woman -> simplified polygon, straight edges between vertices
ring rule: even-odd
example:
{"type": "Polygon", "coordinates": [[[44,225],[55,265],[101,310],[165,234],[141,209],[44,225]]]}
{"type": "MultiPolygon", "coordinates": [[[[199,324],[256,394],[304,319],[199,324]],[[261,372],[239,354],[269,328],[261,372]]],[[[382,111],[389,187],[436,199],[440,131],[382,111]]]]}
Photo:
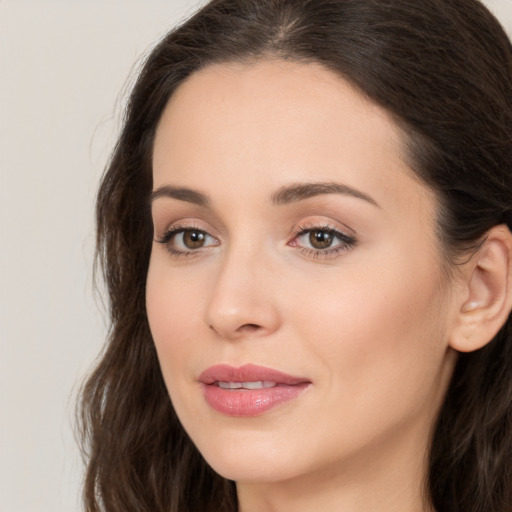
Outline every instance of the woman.
{"type": "Polygon", "coordinates": [[[106,352],[83,390],[83,434],[90,451],[84,497],[87,511],[293,511],[512,511],[512,345],[509,316],[512,304],[512,47],[497,21],[477,0],[214,0],[163,39],[150,55],[133,90],[122,133],[102,183],[97,202],[98,253],[110,295],[111,329],[106,352]]]}

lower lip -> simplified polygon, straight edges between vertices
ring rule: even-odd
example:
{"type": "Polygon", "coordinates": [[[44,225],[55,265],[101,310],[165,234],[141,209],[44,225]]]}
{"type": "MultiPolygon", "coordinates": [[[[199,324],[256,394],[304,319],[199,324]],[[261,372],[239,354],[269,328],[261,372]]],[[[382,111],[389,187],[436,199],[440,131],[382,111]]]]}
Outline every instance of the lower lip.
{"type": "Polygon", "coordinates": [[[238,389],[231,390],[221,388],[214,384],[203,384],[203,390],[206,401],[213,409],[222,414],[230,416],[241,417],[249,417],[262,414],[282,404],[290,401],[298,397],[311,383],[303,383],[295,385],[278,385],[274,387],[250,390],[238,389]]]}

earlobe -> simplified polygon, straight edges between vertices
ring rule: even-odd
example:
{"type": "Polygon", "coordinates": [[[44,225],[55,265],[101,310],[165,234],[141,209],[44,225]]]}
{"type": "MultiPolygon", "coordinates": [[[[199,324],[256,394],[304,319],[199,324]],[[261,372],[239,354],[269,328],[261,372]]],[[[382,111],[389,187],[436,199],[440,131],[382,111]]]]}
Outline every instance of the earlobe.
{"type": "Polygon", "coordinates": [[[465,265],[463,289],[462,298],[456,323],[450,337],[450,346],[459,352],[469,352],[480,349],[493,339],[507,320],[512,307],[512,234],[505,225],[500,225],[489,230],[482,244],[472,258],[465,265]]]}

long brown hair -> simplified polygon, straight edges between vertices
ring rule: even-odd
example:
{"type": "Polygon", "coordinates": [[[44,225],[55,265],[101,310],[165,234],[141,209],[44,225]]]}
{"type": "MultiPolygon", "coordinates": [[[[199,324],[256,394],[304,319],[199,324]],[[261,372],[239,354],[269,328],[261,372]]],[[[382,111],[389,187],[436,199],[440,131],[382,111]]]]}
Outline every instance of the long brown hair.
{"type": "MultiPolygon", "coordinates": [[[[234,484],[219,476],[206,464],[182,428],[174,412],[162,378],[145,311],[145,285],[153,233],[148,204],[152,183],[152,146],[158,121],[171,95],[192,73],[210,64],[229,61],[250,61],[268,56],[323,64],[357,87],[367,98],[388,110],[404,131],[404,151],[414,172],[439,195],[440,204],[438,226],[440,241],[448,260],[455,261],[457,254],[475,244],[492,226],[504,223],[512,229],[512,47],[501,26],[478,0],[213,0],[162,40],[146,60],[130,98],[123,129],[104,176],[97,199],[97,256],[108,289],[111,326],[104,355],[83,388],[81,404],[81,434],[88,463],[84,491],[85,509],[89,512],[236,512],[237,504],[234,484]]],[[[483,349],[460,356],[432,439],[427,497],[439,512],[512,512],[512,331],[510,317],[494,340],[483,349]]]]}

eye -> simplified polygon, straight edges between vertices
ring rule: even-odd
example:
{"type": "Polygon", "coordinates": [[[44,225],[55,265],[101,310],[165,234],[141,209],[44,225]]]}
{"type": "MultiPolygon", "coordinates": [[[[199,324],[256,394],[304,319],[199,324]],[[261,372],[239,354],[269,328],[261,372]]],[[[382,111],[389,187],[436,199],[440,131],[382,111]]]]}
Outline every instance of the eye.
{"type": "Polygon", "coordinates": [[[171,228],[160,238],[155,241],[166,246],[169,252],[173,255],[189,255],[194,254],[205,248],[218,245],[219,244],[218,240],[203,230],[192,227],[182,227],[176,226],[171,228]]]}
{"type": "Polygon", "coordinates": [[[356,244],[356,239],[352,236],[348,235],[330,227],[315,226],[313,227],[302,227],[294,237],[289,245],[293,247],[297,247],[307,255],[314,257],[333,257],[344,251],[348,250],[356,244]]]}

